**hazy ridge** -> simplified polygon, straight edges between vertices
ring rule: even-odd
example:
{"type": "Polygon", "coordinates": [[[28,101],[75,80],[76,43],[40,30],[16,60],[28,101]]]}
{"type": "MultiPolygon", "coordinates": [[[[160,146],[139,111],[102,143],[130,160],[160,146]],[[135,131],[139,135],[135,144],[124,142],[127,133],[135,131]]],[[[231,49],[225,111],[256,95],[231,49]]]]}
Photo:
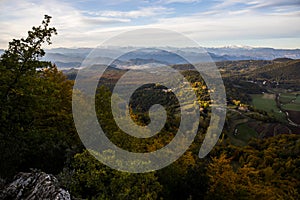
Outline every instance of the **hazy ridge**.
{"type": "MultiPolygon", "coordinates": [[[[129,66],[134,65],[135,67],[152,64],[157,65],[162,64],[186,64],[187,62],[183,59],[179,57],[176,53],[182,55],[190,61],[194,63],[208,61],[204,54],[204,50],[207,51],[213,61],[225,61],[248,60],[273,60],[279,58],[283,58],[300,59],[300,49],[284,49],[262,48],[256,48],[245,46],[227,46],[229,47],[211,48],[203,48],[203,50],[193,47],[179,48],[170,47],[163,48],[175,53],[170,53],[159,48],[146,48],[147,51],[144,50],[134,51],[124,55],[117,59],[115,67],[120,68],[126,68],[129,66]]],[[[46,54],[43,60],[48,60],[56,64],[60,68],[76,68],[80,66],[82,61],[94,50],[91,48],[54,48],[46,50],[46,54]]],[[[117,55],[123,54],[126,52],[133,50],[133,47],[107,47],[100,49],[96,49],[99,56],[99,60],[108,60],[115,59],[117,55]]],[[[0,50],[0,54],[2,54],[4,50],[0,50]]]]}

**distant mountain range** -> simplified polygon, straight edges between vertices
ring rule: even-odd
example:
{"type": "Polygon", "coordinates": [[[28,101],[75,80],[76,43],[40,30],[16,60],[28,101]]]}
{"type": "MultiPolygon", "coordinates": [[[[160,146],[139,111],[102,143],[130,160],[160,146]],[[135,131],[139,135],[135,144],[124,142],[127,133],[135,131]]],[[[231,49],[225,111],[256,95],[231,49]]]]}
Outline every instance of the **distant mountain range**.
{"type": "MultiPolygon", "coordinates": [[[[115,60],[110,66],[123,69],[136,68],[142,68],[152,66],[156,66],[176,64],[186,64],[188,59],[192,63],[215,61],[225,61],[248,60],[273,60],[277,58],[283,58],[300,59],[300,49],[295,49],[291,50],[287,49],[259,48],[254,48],[246,46],[226,46],[228,47],[214,48],[205,48],[201,49],[192,47],[182,48],[175,48],[171,47],[163,48],[167,50],[162,50],[159,48],[143,48],[136,51],[131,47],[108,47],[100,49],[97,49],[97,57],[92,58],[103,62],[107,62],[113,59],[115,60]],[[203,49],[208,52],[209,58],[203,49]],[[126,54],[123,53],[130,51],[132,51],[126,54]],[[121,57],[117,57],[118,55],[122,55],[121,57]]],[[[78,48],[74,49],[70,48],[55,48],[53,49],[46,50],[46,54],[43,60],[47,60],[53,62],[60,68],[76,68],[80,67],[82,62],[93,50],[92,48],[78,48]]],[[[0,50],[0,54],[2,54],[4,50],[0,50]]]]}

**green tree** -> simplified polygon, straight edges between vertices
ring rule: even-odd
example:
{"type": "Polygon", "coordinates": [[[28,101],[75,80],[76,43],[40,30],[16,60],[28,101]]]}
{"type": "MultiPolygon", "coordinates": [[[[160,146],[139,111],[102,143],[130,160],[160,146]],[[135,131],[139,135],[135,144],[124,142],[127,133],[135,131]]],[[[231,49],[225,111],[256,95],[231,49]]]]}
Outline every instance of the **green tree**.
{"type": "Polygon", "coordinates": [[[39,74],[43,73],[42,69],[50,68],[52,63],[48,62],[39,61],[39,58],[45,55],[44,51],[41,47],[44,42],[51,44],[50,39],[52,35],[57,33],[55,28],[49,28],[50,16],[45,15],[45,18],[42,23],[42,26],[34,27],[33,26],[32,31],[28,31],[28,38],[14,39],[9,44],[8,50],[5,51],[0,60],[0,82],[1,119],[0,126],[2,135],[9,135],[30,128],[31,123],[33,120],[32,111],[37,103],[34,97],[35,87],[37,83],[37,78],[39,74]]]}
{"type": "Polygon", "coordinates": [[[114,170],[106,166],[97,160],[86,151],[75,155],[70,167],[65,169],[63,173],[60,174],[60,178],[62,182],[71,192],[71,193],[77,197],[92,199],[123,199],[158,199],[159,195],[163,188],[157,180],[157,176],[155,172],[141,174],[127,173],[114,170]]]}
{"type": "Polygon", "coordinates": [[[41,48],[43,43],[51,44],[51,36],[57,33],[55,28],[49,26],[51,17],[46,15],[41,26],[34,27],[28,33],[27,38],[15,39],[10,43],[8,48],[1,57],[0,62],[0,147],[1,151],[0,164],[0,176],[4,177],[11,176],[18,170],[27,170],[30,168],[39,168],[47,172],[56,173],[62,169],[68,152],[72,145],[76,144],[80,144],[78,139],[75,134],[71,111],[71,102],[72,82],[67,80],[65,76],[60,72],[50,62],[40,61],[40,58],[45,55],[45,51],[41,48]]]}

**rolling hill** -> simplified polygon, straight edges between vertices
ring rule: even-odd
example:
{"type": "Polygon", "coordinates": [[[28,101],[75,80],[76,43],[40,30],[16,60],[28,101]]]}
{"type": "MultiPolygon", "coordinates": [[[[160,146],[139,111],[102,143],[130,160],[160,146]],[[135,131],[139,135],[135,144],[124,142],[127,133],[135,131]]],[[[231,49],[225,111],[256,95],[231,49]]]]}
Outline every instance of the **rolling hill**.
{"type": "MultiPolygon", "coordinates": [[[[260,48],[256,48],[244,46],[227,46],[229,47],[211,48],[202,48],[188,47],[184,48],[166,47],[162,51],[159,47],[155,48],[142,48],[135,52],[133,47],[105,47],[97,49],[97,56],[101,60],[105,58],[110,59],[117,59],[123,62],[131,62],[130,60],[138,59],[151,60],[155,60],[154,64],[168,63],[169,64],[187,64],[186,60],[177,55],[178,54],[183,56],[191,62],[194,63],[212,61],[207,58],[205,51],[206,51],[213,61],[217,62],[226,61],[255,60],[272,60],[275,62],[279,62],[280,60],[273,60],[279,58],[300,59],[300,49],[292,49],[294,50],[286,49],[260,48]],[[120,59],[118,55],[122,55],[120,59]],[[129,51],[129,53],[124,53],[129,51]]],[[[80,66],[82,61],[95,50],[91,48],[55,48],[46,50],[46,54],[43,60],[48,60],[56,64],[60,68],[71,68],[80,66]]],[[[4,51],[0,49],[0,55],[4,51]]]]}

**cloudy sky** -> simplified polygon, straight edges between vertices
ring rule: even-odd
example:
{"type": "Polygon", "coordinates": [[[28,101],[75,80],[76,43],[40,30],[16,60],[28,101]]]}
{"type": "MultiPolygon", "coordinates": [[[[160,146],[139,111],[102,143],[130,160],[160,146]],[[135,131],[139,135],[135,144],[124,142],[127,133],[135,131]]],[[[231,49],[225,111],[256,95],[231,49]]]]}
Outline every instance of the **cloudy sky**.
{"type": "Polygon", "coordinates": [[[243,45],[261,47],[288,48],[300,48],[300,0],[179,0],[76,0],[0,0],[0,48],[7,48],[7,43],[14,38],[18,38],[26,36],[27,31],[34,25],[39,25],[43,19],[44,13],[53,16],[52,25],[56,27],[58,31],[58,35],[53,38],[53,47],[94,47],[110,37],[122,32],[139,28],[162,28],[176,31],[185,35],[198,42],[201,46],[210,47],[216,47],[234,45],[243,45]]]}

